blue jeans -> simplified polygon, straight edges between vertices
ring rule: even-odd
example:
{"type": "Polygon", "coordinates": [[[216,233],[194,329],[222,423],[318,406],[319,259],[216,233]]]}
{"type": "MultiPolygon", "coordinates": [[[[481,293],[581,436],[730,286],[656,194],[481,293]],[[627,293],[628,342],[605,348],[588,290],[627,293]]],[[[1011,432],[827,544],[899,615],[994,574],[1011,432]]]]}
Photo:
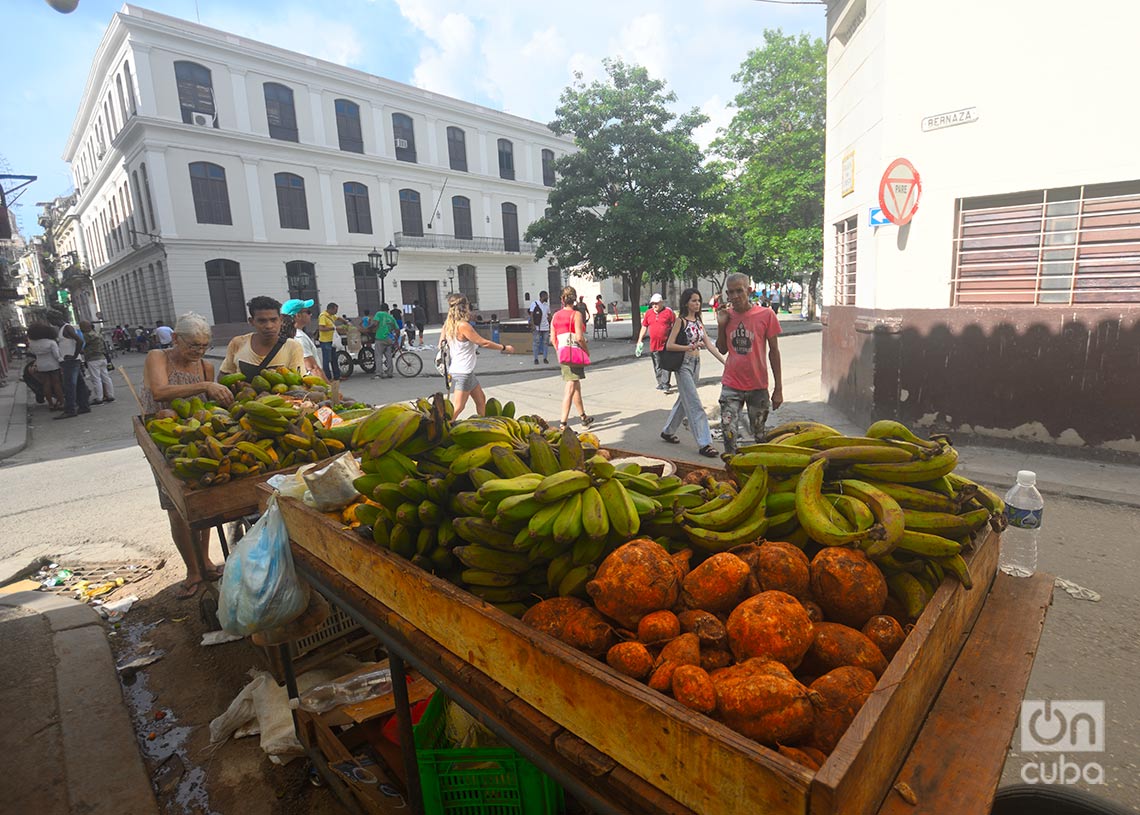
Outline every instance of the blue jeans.
{"type": "Polygon", "coordinates": [[[768,390],[741,391],[723,385],[719,401],[721,412],[721,426],[724,434],[725,452],[734,453],[738,445],[738,422],[744,407],[747,406],[751,432],[754,438],[760,439],[765,430],[765,425],[771,406],[768,390]]]}
{"type": "Polygon", "coordinates": [[[74,414],[81,410],[85,412],[90,409],[89,400],[89,390],[81,373],[82,363],[79,359],[61,361],[61,372],[65,403],[64,412],[68,414],[74,414]]]}
{"type": "Polygon", "coordinates": [[[699,355],[686,354],[680,369],[676,373],[678,395],[670,413],[663,432],[669,435],[674,435],[684,419],[688,417],[689,427],[700,449],[711,445],[712,439],[707,415],[700,401],[696,385],[699,381],[700,359],[699,355]]]}
{"type": "Polygon", "coordinates": [[[540,355],[546,360],[547,356],[547,349],[549,337],[549,330],[536,330],[534,332],[534,339],[533,346],[534,360],[537,361],[540,355]]]}
{"type": "Polygon", "coordinates": [[[322,354],[322,366],[325,377],[331,382],[340,379],[341,374],[333,341],[320,342],[322,354]]]}

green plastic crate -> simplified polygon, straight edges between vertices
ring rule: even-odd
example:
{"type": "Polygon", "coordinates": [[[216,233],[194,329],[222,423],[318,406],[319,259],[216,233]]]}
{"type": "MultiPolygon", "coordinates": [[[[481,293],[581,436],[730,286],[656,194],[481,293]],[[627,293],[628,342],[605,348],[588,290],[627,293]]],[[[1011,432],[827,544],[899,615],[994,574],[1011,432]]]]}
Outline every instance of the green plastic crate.
{"type": "Polygon", "coordinates": [[[555,782],[510,747],[461,749],[448,747],[445,732],[445,695],[438,691],[432,697],[420,721],[413,728],[425,813],[429,815],[553,815],[564,811],[564,792],[555,782]]]}

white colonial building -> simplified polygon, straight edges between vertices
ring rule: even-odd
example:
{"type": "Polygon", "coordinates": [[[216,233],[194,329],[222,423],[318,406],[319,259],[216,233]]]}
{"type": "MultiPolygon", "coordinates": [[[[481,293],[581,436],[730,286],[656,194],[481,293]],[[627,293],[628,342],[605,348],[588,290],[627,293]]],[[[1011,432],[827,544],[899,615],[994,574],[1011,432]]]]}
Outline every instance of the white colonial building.
{"type": "Polygon", "coordinates": [[[64,156],[73,168],[84,263],[92,270],[102,316],[109,323],[151,324],[193,310],[234,331],[246,319],[245,302],[255,295],[337,302],[348,316],[374,311],[381,303],[381,284],[388,304],[422,302],[433,323],[445,309],[449,289],[466,292],[479,312],[504,319],[526,315],[525,294],[562,285],[560,271],[533,259],[533,247],[522,239],[528,225],[542,215],[554,176],[553,161],[574,147],[541,124],[126,4],[112,20],[95,57],[64,156]],[[400,250],[398,266],[381,283],[369,268],[367,255],[391,243],[400,250]]]}

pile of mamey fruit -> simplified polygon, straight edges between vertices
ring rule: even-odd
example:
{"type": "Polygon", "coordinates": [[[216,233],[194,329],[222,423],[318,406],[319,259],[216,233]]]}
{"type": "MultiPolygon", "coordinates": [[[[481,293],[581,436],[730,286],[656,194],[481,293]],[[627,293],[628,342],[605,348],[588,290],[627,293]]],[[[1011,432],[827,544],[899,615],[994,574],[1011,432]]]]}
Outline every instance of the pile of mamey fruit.
{"type": "Polygon", "coordinates": [[[345,450],[354,430],[353,421],[372,413],[371,409],[343,410],[340,414],[316,402],[269,393],[258,396],[246,388],[228,409],[198,398],[173,400],[171,409],[161,411],[146,421],[146,428],[151,438],[164,454],[176,476],[192,485],[206,487],[224,484],[230,480],[264,473],[308,462],[316,462],[345,450]]]}

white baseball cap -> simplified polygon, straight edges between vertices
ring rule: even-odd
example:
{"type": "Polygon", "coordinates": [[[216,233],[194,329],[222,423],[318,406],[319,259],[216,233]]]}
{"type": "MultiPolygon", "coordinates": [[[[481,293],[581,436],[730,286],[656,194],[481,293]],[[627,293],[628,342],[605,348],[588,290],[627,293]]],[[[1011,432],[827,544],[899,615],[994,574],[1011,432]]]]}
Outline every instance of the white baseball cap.
{"type": "Polygon", "coordinates": [[[651,304],[660,302],[664,299],[660,293],[654,293],[649,300],[651,304]]]}

